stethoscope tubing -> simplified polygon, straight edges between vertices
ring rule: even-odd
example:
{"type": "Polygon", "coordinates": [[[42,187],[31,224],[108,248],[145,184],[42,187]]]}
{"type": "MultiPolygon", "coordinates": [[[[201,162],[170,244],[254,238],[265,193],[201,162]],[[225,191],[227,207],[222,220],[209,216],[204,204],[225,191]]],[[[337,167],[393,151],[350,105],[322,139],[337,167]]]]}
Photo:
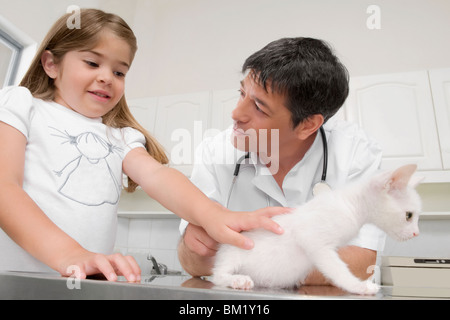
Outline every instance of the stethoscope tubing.
{"type": "Polygon", "coordinates": [[[323,148],[323,164],[321,180],[323,182],[327,181],[326,180],[328,163],[328,146],[325,133],[323,126],[321,126],[319,130],[320,130],[322,140],[323,148]]]}
{"type": "MultiPolygon", "coordinates": [[[[328,146],[325,133],[323,126],[322,125],[319,129],[319,130],[321,134],[323,149],[323,163],[321,181],[320,183],[324,183],[325,184],[327,174],[328,160],[328,146]]],[[[233,175],[233,179],[230,187],[226,203],[226,207],[228,208],[231,197],[237,178],[239,174],[241,165],[243,161],[249,158],[250,158],[250,154],[248,151],[246,154],[240,157],[236,163],[235,168],[233,175]]]]}

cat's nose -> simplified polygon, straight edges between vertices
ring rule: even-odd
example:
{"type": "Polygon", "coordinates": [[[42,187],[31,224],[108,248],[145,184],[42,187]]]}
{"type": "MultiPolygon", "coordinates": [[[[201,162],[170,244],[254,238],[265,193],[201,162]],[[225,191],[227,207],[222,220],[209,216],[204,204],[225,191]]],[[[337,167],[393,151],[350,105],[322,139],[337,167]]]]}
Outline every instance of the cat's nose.
{"type": "Polygon", "coordinates": [[[417,232],[413,232],[413,237],[415,237],[419,235],[419,234],[418,230],[417,232]]]}

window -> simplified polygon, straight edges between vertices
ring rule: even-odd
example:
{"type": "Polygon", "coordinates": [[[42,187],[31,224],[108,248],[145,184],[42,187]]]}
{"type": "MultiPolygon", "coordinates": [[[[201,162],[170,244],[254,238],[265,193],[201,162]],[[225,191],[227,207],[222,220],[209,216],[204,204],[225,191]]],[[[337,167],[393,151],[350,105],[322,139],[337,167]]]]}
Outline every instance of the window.
{"type": "Polygon", "coordinates": [[[18,68],[22,52],[24,47],[5,32],[0,29],[0,88],[10,85],[14,83],[18,68]]]}

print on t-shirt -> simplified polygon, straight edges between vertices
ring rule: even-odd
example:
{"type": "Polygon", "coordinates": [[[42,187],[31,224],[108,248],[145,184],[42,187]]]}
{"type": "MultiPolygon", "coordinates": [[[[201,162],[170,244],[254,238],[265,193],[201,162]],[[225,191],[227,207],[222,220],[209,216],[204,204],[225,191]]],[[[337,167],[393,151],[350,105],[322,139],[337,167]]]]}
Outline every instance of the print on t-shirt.
{"type": "Polygon", "coordinates": [[[98,206],[106,203],[113,204],[117,204],[120,196],[121,184],[115,177],[108,163],[108,157],[115,153],[119,155],[124,150],[113,145],[95,133],[91,132],[86,132],[76,135],[71,135],[66,131],[62,131],[52,127],[48,127],[58,132],[52,135],[63,139],[62,145],[68,143],[78,150],[79,156],[73,159],[69,159],[62,169],[53,171],[60,177],[64,172],[65,178],[57,192],[72,200],[88,206],[98,206]]]}

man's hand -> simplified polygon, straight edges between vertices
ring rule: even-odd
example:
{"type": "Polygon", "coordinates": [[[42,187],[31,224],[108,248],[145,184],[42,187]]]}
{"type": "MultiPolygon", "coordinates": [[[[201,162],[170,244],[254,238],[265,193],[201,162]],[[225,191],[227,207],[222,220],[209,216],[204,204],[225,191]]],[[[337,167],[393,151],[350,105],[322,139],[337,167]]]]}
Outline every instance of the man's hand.
{"type": "Polygon", "coordinates": [[[188,224],[185,231],[184,238],[184,242],[186,247],[193,252],[200,256],[206,257],[210,257],[215,256],[219,246],[219,243],[209,236],[203,228],[192,224],[188,224]]]}
{"type": "Polygon", "coordinates": [[[184,270],[194,277],[205,276],[211,275],[214,262],[215,256],[219,247],[219,243],[209,236],[203,228],[189,223],[178,246],[178,255],[180,263],[184,270]]]}

